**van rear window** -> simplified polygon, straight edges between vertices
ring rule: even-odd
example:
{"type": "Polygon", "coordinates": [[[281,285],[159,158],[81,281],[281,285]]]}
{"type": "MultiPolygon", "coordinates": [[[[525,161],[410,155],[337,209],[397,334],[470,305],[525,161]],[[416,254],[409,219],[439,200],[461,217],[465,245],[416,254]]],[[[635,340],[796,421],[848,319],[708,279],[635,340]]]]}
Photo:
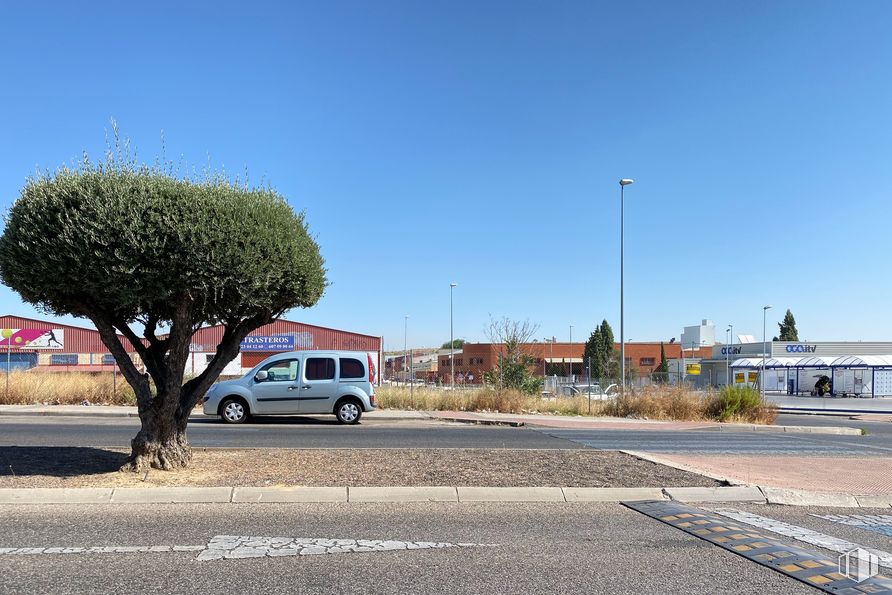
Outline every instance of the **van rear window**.
{"type": "Polygon", "coordinates": [[[363,365],[359,360],[351,358],[340,358],[340,375],[342,379],[363,379],[365,376],[365,370],[363,365]]]}
{"type": "Polygon", "coordinates": [[[332,380],[335,376],[335,360],[332,358],[307,358],[305,366],[305,376],[307,380],[332,380]]]}

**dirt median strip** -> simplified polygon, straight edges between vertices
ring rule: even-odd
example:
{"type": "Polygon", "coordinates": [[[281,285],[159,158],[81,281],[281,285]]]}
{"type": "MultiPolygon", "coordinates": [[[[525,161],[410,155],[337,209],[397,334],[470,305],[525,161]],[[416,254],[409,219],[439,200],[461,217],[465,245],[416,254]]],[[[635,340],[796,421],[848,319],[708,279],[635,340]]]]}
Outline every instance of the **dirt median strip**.
{"type": "Polygon", "coordinates": [[[0,488],[83,487],[205,487],[228,486],[256,487],[297,486],[375,486],[596,487],[709,487],[721,485],[715,480],[617,452],[584,450],[471,449],[194,449],[190,468],[173,472],[150,470],[147,475],[118,472],[127,455],[125,450],[65,447],[0,447],[0,488]]]}

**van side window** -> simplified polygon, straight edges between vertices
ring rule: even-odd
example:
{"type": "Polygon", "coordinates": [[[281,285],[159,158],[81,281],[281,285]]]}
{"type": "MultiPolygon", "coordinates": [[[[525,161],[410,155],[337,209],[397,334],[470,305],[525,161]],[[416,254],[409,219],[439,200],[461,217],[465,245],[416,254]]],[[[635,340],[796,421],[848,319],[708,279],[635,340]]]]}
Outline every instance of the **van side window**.
{"type": "Polygon", "coordinates": [[[271,362],[258,371],[267,371],[268,377],[262,382],[293,381],[297,380],[298,375],[298,360],[293,359],[271,362]]]}
{"type": "Polygon", "coordinates": [[[359,360],[351,358],[340,358],[340,375],[341,379],[361,379],[365,378],[365,370],[363,365],[359,360]]]}
{"type": "Polygon", "coordinates": [[[335,360],[332,358],[307,358],[305,365],[305,376],[307,380],[331,380],[335,378],[335,360]]]}

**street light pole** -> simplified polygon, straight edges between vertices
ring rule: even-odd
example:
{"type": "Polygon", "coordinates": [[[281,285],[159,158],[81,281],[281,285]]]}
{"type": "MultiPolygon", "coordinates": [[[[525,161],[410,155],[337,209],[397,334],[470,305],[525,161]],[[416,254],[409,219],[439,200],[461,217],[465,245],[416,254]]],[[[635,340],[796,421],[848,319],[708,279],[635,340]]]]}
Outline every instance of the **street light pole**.
{"type": "Polygon", "coordinates": [[[620,324],[621,346],[621,396],[624,396],[625,388],[625,365],[624,324],[624,187],[633,183],[633,179],[621,179],[619,183],[621,187],[621,267],[620,300],[620,324]]]}
{"type": "Polygon", "coordinates": [[[730,374],[729,367],[730,355],[733,348],[733,325],[729,325],[726,331],[727,336],[729,337],[729,341],[726,341],[726,385],[730,385],[730,374]]]}
{"type": "Polygon", "coordinates": [[[765,380],[764,376],[765,372],[766,352],[767,348],[766,335],[766,320],[767,310],[772,308],[772,305],[763,306],[763,352],[762,365],[760,377],[760,389],[763,402],[765,398],[765,380]]]}
{"type": "Polygon", "coordinates": [[[404,380],[408,378],[407,374],[408,372],[408,365],[409,360],[408,356],[407,339],[407,328],[409,316],[407,313],[404,318],[404,375],[404,380]]]}
{"type": "Polygon", "coordinates": [[[573,325],[569,325],[569,334],[570,350],[568,359],[570,360],[568,363],[568,379],[572,379],[572,335],[573,325]]]}
{"type": "Polygon", "coordinates": [[[450,375],[451,373],[450,385],[454,390],[454,347],[453,324],[453,289],[458,285],[454,282],[450,284],[450,375]]]}

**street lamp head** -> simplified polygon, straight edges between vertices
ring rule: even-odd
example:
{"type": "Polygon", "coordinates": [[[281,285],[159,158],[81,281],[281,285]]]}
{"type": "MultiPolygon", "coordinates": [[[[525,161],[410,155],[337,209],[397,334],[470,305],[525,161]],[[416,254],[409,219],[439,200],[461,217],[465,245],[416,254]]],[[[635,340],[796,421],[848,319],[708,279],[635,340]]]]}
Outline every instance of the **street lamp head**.
{"type": "Polygon", "coordinates": [[[618,183],[622,186],[630,185],[634,183],[634,180],[630,179],[621,179],[618,183]]]}
{"type": "Polygon", "coordinates": [[[772,306],[770,305],[765,305],[767,306],[763,306],[763,310],[767,310],[772,308],[772,306]]]}
{"type": "Polygon", "coordinates": [[[453,288],[457,286],[457,283],[450,283],[450,287],[453,288]]]}

